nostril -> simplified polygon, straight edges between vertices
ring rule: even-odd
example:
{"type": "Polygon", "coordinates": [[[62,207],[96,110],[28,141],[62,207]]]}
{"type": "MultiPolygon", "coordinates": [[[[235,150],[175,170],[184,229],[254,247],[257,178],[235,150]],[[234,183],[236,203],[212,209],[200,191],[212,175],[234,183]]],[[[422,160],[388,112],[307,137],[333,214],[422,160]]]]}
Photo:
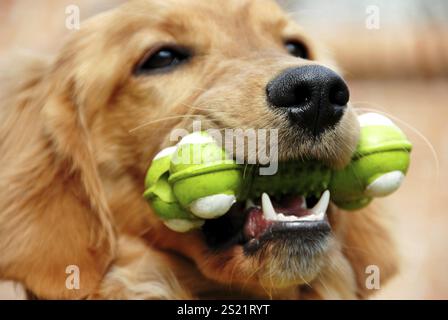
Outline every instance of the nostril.
{"type": "Polygon", "coordinates": [[[340,106],[344,106],[348,103],[349,99],[349,91],[347,87],[344,82],[339,82],[333,86],[330,90],[329,95],[329,100],[331,104],[340,106]]]}
{"type": "Polygon", "coordinates": [[[268,85],[266,89],[267,98],[271,105],[277,108],[298,108],[303,107],[309,103],[313,99],[312,94],[313,96],[312,88],[306,83],[288,83],[285,85],[282,84],[276,87],[268,85]]]}

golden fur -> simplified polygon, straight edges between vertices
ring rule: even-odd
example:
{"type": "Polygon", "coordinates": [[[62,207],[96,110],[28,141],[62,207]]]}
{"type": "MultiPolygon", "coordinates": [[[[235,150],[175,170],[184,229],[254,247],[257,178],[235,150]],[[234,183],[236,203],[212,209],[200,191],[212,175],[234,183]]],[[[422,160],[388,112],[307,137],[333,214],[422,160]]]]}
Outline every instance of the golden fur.
{"type": "Polygon", "coordinates": [[[345,213],[333,208],[330,214],[333,235],[325,255],[308,276],[276,265],[288,256],[275,257],[268,251],[263,258],[246,257],[239,245],[222,252],[213,253],[206,246],[200,231],[181,234],[170,231],[156,218],[142,196],[144,174],[154,154],[169,143],[168,135],[173,128],[190,128],[192,119],[199,119],[208,128],[280,128],[280,155],[282,159],[310,155],[335,166],[346,164],[356,144],[358,131],[353,111],[349,109],[338,127],[317,146],[308,141],[291,150],[291,134],[284,121],[266,108],[264,89],[268,81],[288,67],[316,63],[331,64],[294,23],[272,1],[141,0],[132,2],[89,20],[64,46],[55,59],[14,62],[7,67],[14,72],[2,72],[0,111],[0,278],[18,281],[39,298],[120,298],[172,299],[209,297],[282,298],[364,298],[373,292],[365,288],[365,267],[371,263],[380,266],[382,285],[396,270],[389,237],[377,213],[365,212],[345,213]],[[142,58],[162,43],[179,43],[194,48],[195,56],[189,63],[170,73],[140,77],[134,75],[133,70],[142,58]],[[282,46],[284,36],[307,42],[313,61],[290,57],[282,46]],[[80,290],[66,290],[67,265],[78,265],[81,272],[80,290]]]}

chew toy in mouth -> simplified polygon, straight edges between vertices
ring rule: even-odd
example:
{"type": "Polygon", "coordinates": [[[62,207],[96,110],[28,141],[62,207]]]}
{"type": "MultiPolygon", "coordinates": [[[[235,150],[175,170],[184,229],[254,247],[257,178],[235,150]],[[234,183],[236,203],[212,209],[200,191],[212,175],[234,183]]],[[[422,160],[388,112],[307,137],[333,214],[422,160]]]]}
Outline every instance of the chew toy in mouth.
{"type": "Polygon", "coordinates": [[[168,227],[174,231],[183,232],[202,227],[211,242],[223,243],[222,239],[256,244],[260,240],[271,237],[280,233],[297,229],[303,231],[309,228],[325,231],[329,230],[326,212],[330,200],[343,209],[352,210],[364,207],[375,197],[386,196],[398,189],[402,182],[409,165],[411,145],[401,130],[387,118],[378,114],[370,113],[359,116],[361,131],[359,144],[350,164],[341,170],[333,170],[316,161],[292,161],[279,164],[278,172],[272,176],[260,176],[256,166],[238,165],[206,132],[195,132],[185,137],[175,146],[162,150],[154,159],[148,171],[145,182],[146,190],[144,195],[155,211],[168,227]]]}
{"type": "Polygon", "coordinates": [[[238,244],[244,245],[245,250],[256,250],[263,241],[275,238],[296,231],[301,235],[308,232],[315,234],[317,230],[322,233],[331,231],[326,214],[326,209],[328,205],[329,195],[328,191],[323,193],[320,202],[314,197],[306,198],[302,196],[296,196],[292,195],[276,197],[268,196],[265,192],[260,198],[243,202],[236,202],[226,214],[216,219],[207,220],[202,228],[206,240],[209,246],[213,248],[223,248],[238,244]]]}

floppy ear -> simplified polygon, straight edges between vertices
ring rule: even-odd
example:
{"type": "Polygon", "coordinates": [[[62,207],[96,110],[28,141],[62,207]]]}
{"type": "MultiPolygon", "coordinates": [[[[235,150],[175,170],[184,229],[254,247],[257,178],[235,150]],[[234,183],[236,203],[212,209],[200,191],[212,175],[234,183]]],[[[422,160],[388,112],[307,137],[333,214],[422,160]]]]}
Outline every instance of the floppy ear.
{"type": "Polygon", "coordinates": [[[73,95],[69,90],[67,92],[52,94],[48,99],[42,110],[44,121],[44,129],[51,141],[56,155],[60,162],[67,166],[71,176],[77,177],[80,189],[85,199],[92,211],[92,215],[97,219],[100,226],[101,232],[92,236],[92,244],[99,241],[106,240],[112,243],[115,237],[112,222],[113,218],[111,214],[101,182],[93,153],[90,137],[85,125],[86,121],[82,112],[82,108],[76,105],[71,99],[73,95]]]}
{"type": "MultiPolygon", "coordinates": [[[[97,286],[111,260],[115,256],[116,240],[113,219],[102,184],[99,174],[89,131],[87,125],[88,97],[95,96],[99,105],[103,102],[100,95],[85,91],[92,87],[85,83],[77,85],[75,75],[75,66],[66,65],[67,61],[62,64],[57,61],[54,67],[54,71],[49,74],[50,91],[41,110],[44,134],[49,139],[59,174],[57,179],[64,179],[63,188],[59,190],[61,194],[54,194],[53,211],[59,211],[60,220],[70,219],[73,225],[67,228],[65,237],[74,241],[68,245],[73,249],[71,258],[67,259],[67,263],[79,266],[81,274],[80,292],[75,296],[84,296],[97,286]],[[70,203],[70,207],[65,207],[65,202],[70,203]],[[72,66],[73,70],[66,70],[72,66]]],[[[60,260],[62,256],[55,256],[50,258],[60,260]]],[[[65,239],[53,239],[64,243],[65,239]]],[[[56,262],[59,266],[62,261],[56,262]]]]}
{"type": "Polygon", "coordinates": [[[93,211],[93,215],[98,221],[101,232],[95,235],[100,237],[97,241],[106,240],[112,244],[115,240],[112,220],[113,220],[101,182],[90,135],[89,126],[101,108],[105,108],[115,88],[126,75],[120,64],[120,55],[117,46],[110,47],[107,55],[98,54],[104,51],[104,44],[98,32],[92,31],[88,28],[84,28],[65,45],[58,58],[52,65],[48,74],[49,80],[48,97],[42,109],[45,132],[52,142],[55,152],[69,164],[72,173],[79,176],[81,187],[93,211]]]}
{"type": "Polygon", "coordinates": [[[98,172],[84,111],[88,106],[78,103],[72,72],[57,63],[50,67],[40,66],[38,74],[31,75],[31,70],[26,70],[25,77],[21,75],[24,85],[8,92],[7,109],[9,113],[1,129],[2,141],[0,145],[1,183],[2,193],[0,197],[0,250],[2,257],[0,264],[0,276],[21,282],[39,298],[84,298],[96,289],[115,255],[115,238],[113,220],[98,172]]]}

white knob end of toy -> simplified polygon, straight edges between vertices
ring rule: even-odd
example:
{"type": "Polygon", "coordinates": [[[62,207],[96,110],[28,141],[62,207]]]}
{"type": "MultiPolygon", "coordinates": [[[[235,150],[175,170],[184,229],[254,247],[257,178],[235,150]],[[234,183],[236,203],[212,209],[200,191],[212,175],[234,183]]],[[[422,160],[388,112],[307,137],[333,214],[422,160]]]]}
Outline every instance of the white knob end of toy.
{"type": "Polygon", "coordinates": [[[236,197],[233,195],[221,194],[213,195],[201,198],[192,202],[189,207],[191,212],[196,216],[205,219],[210,219],[217,218],[223,215],[228,212],[231,206],[236,202],[236,197]]]}
{"type": "Polygon", "coordinates": [[[367,187],[365,191],[366,195],[370,197],[383,197],[388,195],[394,192],[399,188],[403,181],[405,176],[401,171],[393,171],[380,176],[376,179],[369,185],[367,187]]]}
{"type": "Polygon", "coordinates": [[[194,221],[183,219],[171,219],[169,220],[165,220],[164,223],[168,228],[176,232],[184,233],[194,229],[201,228],[205,221],[200,220],[194,221]]]}
{"type": "Polygon", "coordinates": [[[359,123],[361,127],[372,126],[391,126],[396,127],[396,126],[390,119],[383,115],[376,113],[364,113],[366,114],[359,115],[358,118],[359,123]]]}
{"type": "Polygon", "coordinates": [[[167,156],[171,156],[176,150],[176,149],[175,145],[174,147],[169,147],[162,150],[153,158],[153,161],[158,159],[163,158],[167,156]]]}

